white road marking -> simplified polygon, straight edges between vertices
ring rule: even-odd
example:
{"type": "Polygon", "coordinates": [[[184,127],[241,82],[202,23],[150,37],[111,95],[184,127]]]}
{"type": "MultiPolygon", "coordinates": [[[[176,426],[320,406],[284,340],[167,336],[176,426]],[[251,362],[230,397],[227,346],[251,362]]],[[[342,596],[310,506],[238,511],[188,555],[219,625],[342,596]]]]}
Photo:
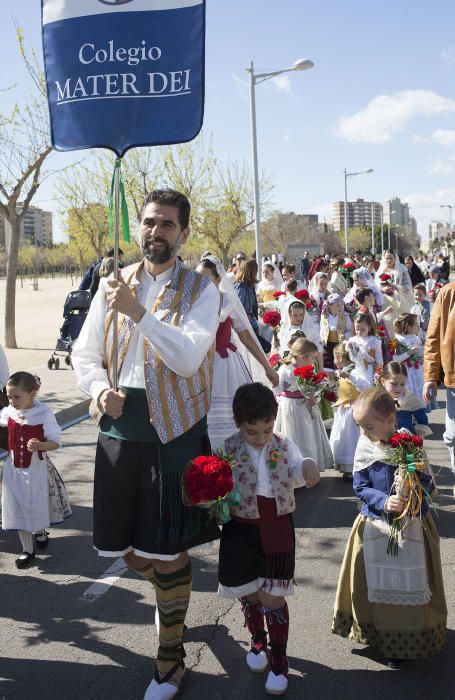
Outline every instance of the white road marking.
{"type": "Polygon", "coordinates": [[[117,558],[114,562],[105,572],[102,576],[85,591],[80,599],[89,602],[94,602],[108,591],[127,570],[128,568],[125,564],[123,558],[117,558]]]}

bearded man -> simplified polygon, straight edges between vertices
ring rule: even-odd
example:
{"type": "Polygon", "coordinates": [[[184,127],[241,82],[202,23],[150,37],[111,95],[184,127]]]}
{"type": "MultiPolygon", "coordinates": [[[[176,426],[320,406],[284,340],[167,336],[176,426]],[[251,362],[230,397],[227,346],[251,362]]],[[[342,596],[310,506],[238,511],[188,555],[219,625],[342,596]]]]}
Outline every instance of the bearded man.
{"type": "Polygon", "coordinates": [[[217,288],[209,279],[186,268],[178,258],[179,249],[189,236],[190,205],[185,195],[170,189],[152,191],[146,198],[140,216],[140,242],[143,260],[123,269],[118,279],[102,280],[72,354],[72,360],[80,388],[91,395],[100,428],[95,461],[94,505],[94,545],[101,556],[123,557],[129,566],[154,585],[159,616],[159,647],[154,678],[145,692],[145,700],[169,700],[177,694],[184,672],[183,628],[191,590],[191,564],[187,550],[218,538],[218,528],[202,509],[184,506],[181,496],[182,475],[189,462],[198,455],[210,453],[206,416],[210,403],[215,337],[218,325],[219,295],[217,288]],[[118,361],[118,391],[113,390],[113,312],[118,311],[117,353],[118,361]]]}

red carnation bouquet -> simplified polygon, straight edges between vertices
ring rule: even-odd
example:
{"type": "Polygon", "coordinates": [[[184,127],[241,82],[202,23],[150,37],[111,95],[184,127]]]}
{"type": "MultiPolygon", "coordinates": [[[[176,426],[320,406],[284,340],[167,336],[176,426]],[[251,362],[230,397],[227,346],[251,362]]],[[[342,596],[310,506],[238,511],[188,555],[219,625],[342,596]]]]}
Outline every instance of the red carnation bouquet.
{"type": "Polygon", "coordinates": [[[438,296],[440,289],[445,285],[441,282],[436,282],[434,287],[428,292],[428,297],[433,304],[438,296]]]}
{"type": "Polygon", "coordinates": [[[382,283],[389,284],[393,282],[393,279],[391,275],[387,273],[383,273],[380,275],[380,279],[382,283]]]}
{"type": "Polygon", "coordinates": [[[283,359],[280,354],[277,353],[272,355],[269,358],[269,363],[272,368],[276,371],[281,367],[283,363],[283,359]]]}
{"type": "Polygon", "coordinates": [[[387,331],[385,326],[383,322],[382,321],[377,324],[376,331],[377,338],[378,336],[380,340],[385,340],[387,336],[387,331]]]}
{"type": "Polygon", "coordinates": [[[278,311],[270,310],[265,312],[262,318],[263,323],[271,327],[273,331],[273,335],[276,343],[278,340],[278,336],[280,328],[281,319],[281,315],[278,311]]]}
{"type": "MultiPolygon", "coordinates": [[[[395,337],[389,344],[387,348],[391,355],[398,355],[409,352],[410,348],[405,344],[399,341],[395,337]]],[[[418,369],[422,366],[423,356],[417,353],[413,353],[403,360],[400,360],[409,368],[413,368],[418,369]]]]}
{"type": "Polygon", "coordinates": [[[337,394],[336,390],[337,384],[330,384],[327,374],[322,371],[316,371],[313,365],[294,369],[294,374],[298,388],[302,395],[306,399],[320,399],[320,412],[323,420],[327,420],[333,416],[333,411],[331,404],[335,402],[337,398],[337,394]]]}
{"type": "Polygon", "coordinates": [[[402,538],[402,534],[409,523],[409,519],[419,517],[424,493],[431,503],[431,499],[428,493],[421,483],[418,473],[425,470],[424,459],[423,441],[421,437],[411,434],[403,429],[391,436],[388,443],[391,449],[391,463],[397,465],[392,488],[392,492],[404,500],[404,507],[402,512],[394,515],[390,528],[390,533],[388,542],[387,553],[393,556],[398,556],[399,548],[399,543],[402,538]]]}
{"type": "Polygon", "coordinates": [[[348,262],[343,265],[343,270],[351,272],[355,269],[356,269],[356,267],[355,263],[352,262],[348,262]]]}
{"type": "Polygon", "coordinates": [[[274,299],[279,299],[280,297],[285,295],[285,292],[281,291],[276,291],[273,295],[274,299]]]}
{"type": "Polygon", "coordinates": [[[308,290],[303,289],[295,292],[294,296],[297,300],[301,301],[309,312],[318,309],[315,300],[310,296],[308,290]]]}
{"type": "Polygon", "coordinates": [[[277,311],[269,310],[264,313],[262,319],[265,324],[271,326],[274,330],[281,322],[281,314],[277,311]]]}
{"type": "Polygon", "coordinates": [[[233,464],[231,458],[225,455],[220,450],[220,456],[215,455],[207,456],[198,456],[191,461],[183,477],[182,491],[184,504],[188,506],[198,506],[209,510],[211,514],[221,524],[229,521],[230,517],[229,510],[229,505],[238,505],[239,501],[238,490],[235,484],[233,472],[233,464]]]}

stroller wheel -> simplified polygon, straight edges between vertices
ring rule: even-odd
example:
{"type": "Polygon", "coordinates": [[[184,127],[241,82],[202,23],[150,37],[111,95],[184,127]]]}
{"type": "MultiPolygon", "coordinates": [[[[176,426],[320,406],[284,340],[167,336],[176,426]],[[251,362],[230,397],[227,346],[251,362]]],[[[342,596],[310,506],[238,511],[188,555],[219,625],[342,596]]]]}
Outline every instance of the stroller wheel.
{"type": "Polygon", "coordinates": [[[59,358],[55,358],[54,363],[55,369],[58,370],[60,365],[60,363],[59,358]]]}
{"type": "Polygon", "coordinates": [[[51,370],[53,368],[54,360],[52,356],[48,361],[47,364],[48,368],[51,370]]]}
{"type": "Polygon", "coordinates": [[[71,365],[71,359],[69,355],[68,354],[65,358],[65,364],[69,366],[71,365]]]}

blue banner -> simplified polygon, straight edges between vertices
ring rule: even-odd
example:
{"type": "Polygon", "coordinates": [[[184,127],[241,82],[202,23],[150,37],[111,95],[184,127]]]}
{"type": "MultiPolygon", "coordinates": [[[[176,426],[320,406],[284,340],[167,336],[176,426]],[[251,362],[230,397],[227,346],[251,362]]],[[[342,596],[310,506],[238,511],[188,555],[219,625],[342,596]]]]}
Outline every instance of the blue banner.
{"type": "Polygon", "coordinates": [[[121,156],[131,147],[180,143],[194,139],[202,127],[204,102],[205,19],[205,0],[42,0],[43,48],[51,126],[52,146],[61,151],[99,147],[109,148],[121,156]]]}

